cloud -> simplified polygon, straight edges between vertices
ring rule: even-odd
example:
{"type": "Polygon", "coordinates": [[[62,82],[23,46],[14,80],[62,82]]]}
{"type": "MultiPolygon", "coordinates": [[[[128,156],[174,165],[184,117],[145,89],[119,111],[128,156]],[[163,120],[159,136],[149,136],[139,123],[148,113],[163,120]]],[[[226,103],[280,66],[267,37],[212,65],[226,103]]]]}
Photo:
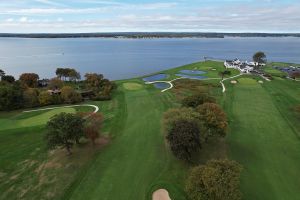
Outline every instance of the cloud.
{"type": "Polygon", "coordinates": [[[35,2],[47,5],[54,6],[60,6],[58,7],[63,6],[63,7],[67,5],[64,4],[55,2],[56,1],[44,0],[34,0],[35,2]]]}
{"type": "Polygon", "coordinates": [[[78,8],[42,8],[10,9],[0,9],[0,14],[5,15],[33,15],[64,14],[93,14],[97,13],[98,14],[105,11],[108,12],[114,12],[117,10],[129,11],[144,10],[152,10],[165,9],[174,7],[178,4],[176,3],[159,3],[137,4],[120,4],[116,3],[109,6],[108,5],[101,7],[78,8]]]}
{"type": "Polygon", "coordinates": [[[6,9],[0,8],[0,14],[9,13],[7,18],[0,22],[0,32],[76,32],[129,31],[201,31],[206,32],[210,31],[219,32],[300,32],[300,28],[299,24],[300,18],[299,12],[300,8],[300,3],[272,6],[267,6],[252,4],[245,5],[240,3],[233,5],[203,6],[184,7],[179,3],[143,3],[131,4],[112,1],[108,1],[86,0],[91,3],[105,5],[100,6],[81,8],[70,7],[38,8],[6,9]],[[20,20],[6,20],[8,19],[14,19],[13,15],[21,16],[20,20]],[[30,19],[27,19],[28,15],[30,19]]]}
{"type": "Polygon", "coordinates": [[[27,20],[27,17],[22,17],[18,20],[21,22],[27,22],[28,18],[27,20]]]}

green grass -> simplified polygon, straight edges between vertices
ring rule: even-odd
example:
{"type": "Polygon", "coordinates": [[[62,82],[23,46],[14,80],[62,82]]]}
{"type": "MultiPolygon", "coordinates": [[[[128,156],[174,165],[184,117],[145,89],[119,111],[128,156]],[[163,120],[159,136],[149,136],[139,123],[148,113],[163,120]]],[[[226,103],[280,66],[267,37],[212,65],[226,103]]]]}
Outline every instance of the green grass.
{"type": "MultiPolygon", "coordinates": [[[[163,182],[167,185],[178,188],[182,188],[182,182],[185,171],[185,166],[176,161],[167,149],[164,143],[164,138],[160,130],[160,121],[162,114],[170,105],[170,100],[173,97],[168,93],[163,94],[159,93],[155,90],[142,90],[127,92],[121,90],[119,95],[123,95],[124,101],[118,116],[120,120],[116,121],[119,127],[113,135],[118,135],[113,142],[102,152],[98,156],[83,178],[77,184],[70,188],[69,192],[65,198],[76,199],[99,199],[100,196],[103,199],[145,199],[148,192],[154,186],[163,182]]],[[[179,199],[184,199],[184,193],[180,190],[175,190],[176,194],[170,194],[179,199]]]]}
{"type": "MultiPolygon", "coordinates": [[[[289,74],[288,73],[280,71],[281,70],[275,69],[271,66],[267,66],[263,68],[264,71],[269,74],[273,76],[282,77],[284,78],[285,77],[289,74]]],[[[280,66],[282,66],[281,64],[280,66]]]]}
{"type": "Polygon", "coordinates": [[[230,147],[230,157],[238,161],[245,167],[242,176],[242,191],[244,195],[244,199],[254,199],[258,200],[275,199],[282,200],[299,199],[298,193],[300,184],[299,174],[300,158],[300,145],[299,136],[300,128],[291,109],[295,105],[300,104],[299,87],[292,82],[288,81],[271,81],[262,85],[258,84],[239,84],[235,86],[227,85],[228,91],[225,97],[224,104],[230,119],[230,134],[228,138],[228,142],[230,147]]]}
{"type": "Polygon", "coordinates": [[[123,83],[123,87],[127,90],[139,90],[143,88],[143,85],[138,83],[129,82],[127,83],[123,83]]]}
{"type": "Polygon", "coordinates": [[[0,130],[12,129],[16,128],[29,127],[42,125],[47,123],[48,120],[53,116],[57,114],[62,112],[71,113],[75,113],[75,109],[73,108],[61,108],[52,110],[45,111],[41,111],[26,113],[22,113],[18,115],[11,118],[6,118],[2,117],[0,118],[0,122],[2,125],[0,126],[0,130]]]}
{"type": "MultiPolygon", "coordinates": [[[[165,80],[172,80],[179,77],[175,75],[181,72],[180,71],[184,69],[191,70],[201,70],[207,72],[207,73],[200,76],[205,76],[209,78],[221,78],[220,73],[221,71],[222,73],[225,69],[224,64],[220,62],[211,61],[208,61],[204,62],[198,62],[174,68],[167,70],[161,71],[153,74],[165,73],[169,75],[165,80]]],[[[232,73],[229,75],[225,75],[224,78],[236,75],[240,74],[239,73],[239,71],[234,69],[226,69],[232,73]]]]}
{"type": "MultiPolygon", "coordinates": [[[[229,80],[225,82],[227,90],[223,95],[219,80],[195,81],[182,80],[175,84],[174,89],[164,93],[150,85],[145,85],[141,78],[117,81],[118,88],[111,101],[91,101],[85,103],[97,105],[104,116],[102,134],[111,141],[106,147],[93,148],[87,143],[75,147],[73,156],[68,157],[63,150],[48,152],[43,138],[46,131],[44,125],[50,117],[59,112],[91,112],[93,108],[87,107],[65,108],[49,111],[41,111],[30,113],[22,113],[18,111],[0,113],[0,199],[120,199],[124,200],[141,199],[150,200],[153,192],[157,189],[164,188],[168,190],[172,199],[187,199],[184,190],[184,181],[188,171],[191,166],[174,158],[166,145],[165,138],[161,131],[161,121],[162,115],[168,108],[179,106],[178,101],[184,96],[199,90],[208,92],[216,97],[228,114],[230,125],[229,135],[226,139],[227,144],[223,141],[212,141],[204,146],[196,160],[200,163],[212,158],[223,158],[227,156],[241,163],[244,167],[241,182],[241,189],[246,200],[265,200],[298,199],[300,157],[300,128],[299,117],[295,114],[294,109],[300,102],[300,90],[299,83],[284,79],[258,84],[259,77],[244,76],[238,79],[238,84],[232,85],[229,80]]],[[[169,74],[169,79],[176,78],[175,74],[184,69],[194,69],[207,71],[206,77],[214,78],[219,77],[219,72],[224,71],[223,63],[209,61],[201,63],[196,63],[160,72],[169,74]]],[[[237,70],[232,70],[231,76],[238,74],[237,70]]]]}

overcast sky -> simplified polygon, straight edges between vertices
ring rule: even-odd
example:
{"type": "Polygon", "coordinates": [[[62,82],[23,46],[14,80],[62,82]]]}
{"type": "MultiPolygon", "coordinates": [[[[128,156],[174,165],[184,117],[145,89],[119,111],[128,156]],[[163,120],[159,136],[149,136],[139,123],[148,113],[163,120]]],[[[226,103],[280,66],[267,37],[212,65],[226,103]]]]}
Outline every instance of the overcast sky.
{"type": "Polygon", "coordinates": [[[61,0],[0,0],[0,32],[21,33],[40,33],[95,32],[154,31],[176,31],[199,32],[295,32],[300,32],[300,0],[169,0],[167,1],[159,0],[61,0]]]}

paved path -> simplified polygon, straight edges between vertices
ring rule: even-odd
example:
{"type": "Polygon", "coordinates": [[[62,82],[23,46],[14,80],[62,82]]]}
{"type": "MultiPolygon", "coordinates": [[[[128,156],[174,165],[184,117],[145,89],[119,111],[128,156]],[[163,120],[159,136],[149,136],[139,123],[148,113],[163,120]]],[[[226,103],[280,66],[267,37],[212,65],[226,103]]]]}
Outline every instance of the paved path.
{"type": "Polygon", "coordinates": [[[22,112],[26,113],[40,111],[47,110],[51,110],[61,108],[66,108],[75,107],[84,106],[96,108],[95,109],[93,113],[97,113],[99,111],[99,107],[95,105],[89,104],[83,104],[81,105],[73,105],[67,106],[55,107],[45,108],[32,110],[24,111],[22,112]]]}
{"type": "Polygon", "coordinates": [[[226,88],[223,82],[227,80],[231,79],[244,75],[244,73],[241,73],[241,74],[227,78],[224,79],[220,81],[220,85],[221,84],[223,89],[222,90],[223,94],[224,93],[226,92],[226,88]]]}

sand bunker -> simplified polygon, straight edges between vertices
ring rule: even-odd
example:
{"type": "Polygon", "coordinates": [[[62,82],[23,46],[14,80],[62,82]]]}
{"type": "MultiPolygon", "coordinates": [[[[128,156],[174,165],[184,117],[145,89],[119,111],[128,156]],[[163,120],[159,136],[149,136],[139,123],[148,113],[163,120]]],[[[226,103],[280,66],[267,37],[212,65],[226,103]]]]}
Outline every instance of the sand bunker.
{"type": "Polygon", "coordinates": [[[170,199],[169,194],[167,190],[163,189],[158,189],[160,190],[157,190],[153,193],[152,198],[152,200],[171,200],[171,197],[170,199]]]}

